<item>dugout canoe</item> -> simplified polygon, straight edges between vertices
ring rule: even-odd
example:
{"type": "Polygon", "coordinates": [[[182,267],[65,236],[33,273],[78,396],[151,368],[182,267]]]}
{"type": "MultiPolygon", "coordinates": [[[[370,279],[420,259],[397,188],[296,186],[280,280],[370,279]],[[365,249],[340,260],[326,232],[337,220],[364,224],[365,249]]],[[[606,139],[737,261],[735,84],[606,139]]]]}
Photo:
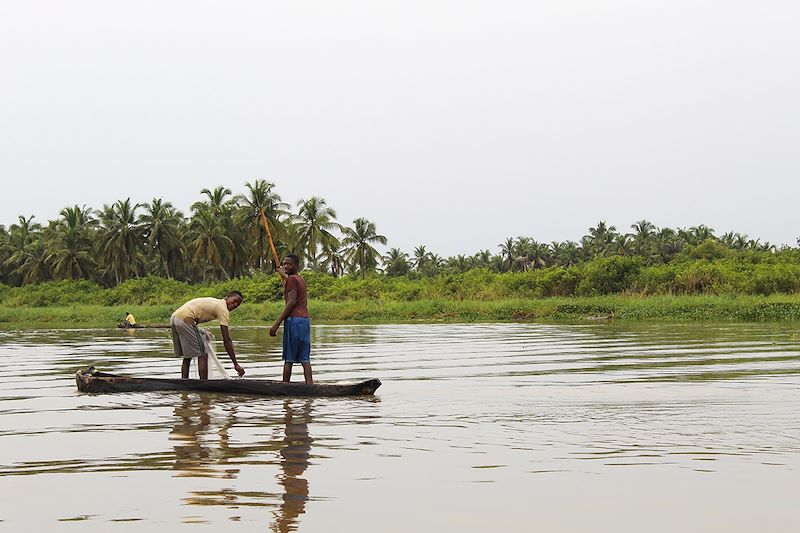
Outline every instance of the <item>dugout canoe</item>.
{"type": "Polygon", "coordinates": [[[302,382],[286,383],[280,381],[262,380],[245,378],[241,379],[206,380],[190,379],[142,378],[98,372],[93,366],[86,369],[79,370],[76,374],[77,389],[82,392],[98,393],[169,391],[196,391],[282,397],[324,397],[373,395],[381,384],[380,379],[371,379],[359,382],[317,383],[309,385],[302,382]]]}

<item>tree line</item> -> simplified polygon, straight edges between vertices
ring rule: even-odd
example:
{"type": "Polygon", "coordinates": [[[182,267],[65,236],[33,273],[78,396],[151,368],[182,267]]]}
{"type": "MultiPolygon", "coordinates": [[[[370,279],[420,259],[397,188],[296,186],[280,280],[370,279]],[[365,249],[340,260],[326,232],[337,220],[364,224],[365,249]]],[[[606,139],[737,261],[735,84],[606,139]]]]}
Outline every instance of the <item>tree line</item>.
{"type": "Polygon", "coordinates": [[[148,204],[135,204],[129,199],[120,200],[99,210],[77,205],[62,209],[57,219],[42,226],[31,217],[20,216],[17,223],[0,228],[0,282],[16,286],[55,280],[91,280],[111,287],[130,279],[150,275],[192,282],[211,282],[247,276],[260,271],[273,272],[266,230],[261,221],[261,209],[265,211],[279,254],[294,252],[303,258],[308,268],[338,276],[348,273],[366,273],[377,269],[381,257],[374,245],[386,243],[386,238],[376,232],[375,224],[363,218],[354,219],[352,227],[336,222],[336,213],[323,198],[315,197],[298,201],[294,213],[275,191],[275,184],[262,180],[245,183],[246,193],[234,195],[230,189],[222,186],[201,191],[203,199],[193,204],[188,218],[168,201],[156,197],[148,204]]]}
{"type": "Polygon", "coordinates": [[[384,256],[384,271],[388,276],[414,273],[424,276],[433,276],[441,273],[464,272],[477,268],[484,268],[496,273],[511,272],[522,272],[556,266],[566,268],[603,258],[619,256],[639,257],[645,266],[665,265],[682,258],[699,259],[722,259],[738,252],[751,252],[772,254],[778,251],[776,246],[733,231],[716,237],[715,230],[704,225],[688,228],[658,228],[648,220],[641,220],[631,225],[632,232],[622,233],[602,220],[578,241],[540,242],[530,237],[510,237],[499,243],[497,255],[486,249],[470,256],[458,255],[445,259],[421,246],[416,247],[410,255],[394,247],[384,256]]]}
{"type": "Polygon", "coordinates": [[[496,254],[487,248],[476,253],[445,258],[419,245],[410,254],[394,247],[382,256],[375,246],[387,244],[387,238],[378,233],[374,223],[364,218],[356,218],[349,227],[338,222],[336,212],[321,196],[298,200],[294,207],[282,201],[274,183],[259,179],[245,184],[245,193],[235,194],[225,186],[201,190],[202,199],[192,205],[188,217],[162,198],[155,198],[147,204],[133,204],[129,198],[106,205],[100,210],[76,205],[62,209],[58,218],[41,225],[31,217],[22,216],[7,228],[0,224],[0,283],[16,286],[62,280],[88,280],[110,287],[135,278],[155,276],[193,283],[206,283],[250,276],[256,273],[273,271],[266,231],[261,222],[261,209],[266,213],[279,255],[294,251],[307,269],[337,277],[348,275],[363,276],[380,271],[387,276],[431,277],[483,268],[495,273],[522,272],[556,266],[567,268],[610,256],[638,257],[645,266],[666,265],[682,257],[717,259],[744,252],[772,255],[779,251],[772,244],[731,232],[717,236],[714,230],[704,225],[688,228],[659,228],[645,220],[637,221],[626,234],[601,221],[579,240],[545,243],[526,236],[511,237],[498,244],[496,254]]]}

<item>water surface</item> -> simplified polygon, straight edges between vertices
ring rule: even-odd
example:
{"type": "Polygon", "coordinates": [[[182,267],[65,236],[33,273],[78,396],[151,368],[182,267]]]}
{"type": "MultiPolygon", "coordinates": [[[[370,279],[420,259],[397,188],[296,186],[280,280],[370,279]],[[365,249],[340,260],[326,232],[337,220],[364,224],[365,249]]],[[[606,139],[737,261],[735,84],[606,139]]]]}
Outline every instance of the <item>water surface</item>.
{"type": "MultiPolygon", "coordinates": [[[[439,325],[315,325],[312,360],[317,380],[380,377],[384,384],[373,398],[272,399],[193,393],[80,394],[75,388],[73,372],[92,363],[105,371],[159,377],[179,375],[179,361],[173,359],[167,330],[122,331],[109,329],[0,331],[0,527],[13,531],[205,530],[246,531],[798,531],[797,490],[800,478],[800,343],[796,324],[621,325],[443,324],[439,325]]],[[[267,328],[237,327],[231,333],[248,377],[275,378],[280,374],[280,339],[269,338],[267,328]]]]}

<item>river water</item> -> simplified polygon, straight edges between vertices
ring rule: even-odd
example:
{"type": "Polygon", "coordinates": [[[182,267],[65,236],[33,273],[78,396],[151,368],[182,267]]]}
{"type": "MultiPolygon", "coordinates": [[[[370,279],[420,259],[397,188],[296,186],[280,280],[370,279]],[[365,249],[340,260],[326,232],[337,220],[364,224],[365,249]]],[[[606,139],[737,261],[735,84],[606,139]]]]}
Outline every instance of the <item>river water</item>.
{"type": "MultiPolygon", "coordinates": [[[[81,394],[75,389],[74,371],[93,364],[104,371],[162,378],[180,374],[166,330],[40,329],[0,330],[0,529],[11,531],[230,531],[520,531],[800,531],[800,338],[798,324],[599,324],[314,325],[312,360],[317,381],[378,377],[384,382],[374,398],[271,399],[194,393],[81,394]]],[[[248,377],[277,378],[280,373],[280,338],[269,338],[266,328],[235,327],[230,331],[248,377]]],[[[231,369],[220,344],[221,360],[231,369]]]]}

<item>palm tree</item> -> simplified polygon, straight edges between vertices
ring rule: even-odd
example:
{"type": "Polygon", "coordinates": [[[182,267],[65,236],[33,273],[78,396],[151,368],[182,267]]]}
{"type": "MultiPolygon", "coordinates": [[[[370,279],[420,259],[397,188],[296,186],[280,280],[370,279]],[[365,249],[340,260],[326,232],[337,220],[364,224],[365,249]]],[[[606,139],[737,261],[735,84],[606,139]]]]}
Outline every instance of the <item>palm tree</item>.
{"type": "Polygon", "coordinates": [[[299,232],[302,239],[302,246],[313,270],[317,271],[319,258],[317,249],[338,248],[338,240],[330,230],[337,230],[342,231],[342,226],[335,221],[336,213],[332,208],[328,207],[324,198],[312,197],[310,199],[298,201],[297,205],[300,209],[298,213],[299,232]]]}
{"type": "Polygon", "coordinates": [[[512,268],[514,259],[514,239],[510,237],[503,242],[499,245],[501,256],[505,256],[508,262],[507,265],[507,270],[510,270],[512,268]]]}
{"type": "Polygon", "coordinates": [[[51,278],[50,267],[45,247],[42,239],[38,239],[30,245],[27,256],[22,264],[17,268],[16,273],[21,279],[21,284],[32,284],[44,282],[51,278]]]}
{"type": "Polygon", "coordinates": [[[213,215],[218,216],[228,214],[234,203],[234,199],[232,196],[232,191],[228,188],[220,185],[212,190],[205,188],[201,190],[201,194],[205,194],[208,200],[196,202],[190,208],[196,212],[203,210],[209,210],[213,215]],[[231,198],[226,197],[231,196],[231,198]]]}
{"type": "Polygon", "coordinates": [[[385,236],[377,234],[375,224],[363,218],[354,219],[354,228],[344,228],[344,236],[342,243],[345,247],[345,256],[347,261],[356,268],[358,272],[365,276],[368,270],[374,270],[377,265],[380,254],[372,245],[374,243],[386,244],[387,240],[385,236]]]}
{"type": "Polygon", "coordinates": [[[6,261],[10,255],[9,235],[4,225],[0,225],[0,283],[8,284],[9,280],[8,273],[9,272],[5,264],[6,261]]]}
{"type": "Polygon", "coordinates": [[[582,258],[582,251],[578,244],[573,241],[566,241],[562,243],[554,242],[551,245],[552,255],[554,262],[563,267],[568,267],[580,262],[582,258]]]}
{"type": "Polygon", "coordinates": [[[634,242],[631,234],[620,234],[616,236],[612,246],[616,255],[627,256],[625,255],[630,255],[635,251],[634,242]]]}
{"type": "Polygon", "coordinates": [[[289,207],[274,190],[275,184],[262,179],[258,179],[251,183],[244,184],[248,190],[248,194],[236,196],[236,200],[239,204],[239,213],[236,224],[246,228],[247,238],[255,243],[255,257],[254,266],[259,270],[263,268],[264,263],[272,265],[268,258],[270,254],[267,243],[267,234],[261,219],[261,211],[264,210],[265,216],[273,230],[273,238],[276,240],[284,234],[282,219],[287,214],[285,210],[289,207]]]}
{"type": "Polygon", "coordinates": [[[345,266],[345,262],[343,258],[346,250],[343,248],[341,243],[337,240],[336,242],[327,243],[323,243],[322,261],[320,266],[330,273],[334,277],[339,277],[344,274],[345,266]]]}
{"type": "Polygon", "coordinates": [[[433,277],[439,274],[441,266],[444,266],[445,262],[443,258],[437,254],[433,253],[428,253],[427,258],[423,263],[420,274],[425,277],[433,277]]]}
{"type": "Polygon", "coordinates": [[[282,236],[281,240],[276,243],[276,249],[279,257],[283,257],[289,253],[296,254],[304,266],[307,261],[307,257],[305,252],[303,236],[300,230],[300,223],[295,220],[295,218],[290,216],[283,221],[282,236]]]}
{"type": "Polygon", "coordinates": [[[732,232],[725,232],[719,239],[720,242],[729,248],[734,248],[734,244],[736,236],[736,233],[732,232]]]}
{"type": "Polygon", "coordinates": [[[678,228],[677,233],[678,237],[686,244],[696,246],[711,238],[714,238],[714,230],[704,225],[698,225],[700,226],[695,226],[688,229],[684,228],[678,228]]]}
{"type": "Polygon", "coordinates": [[[634,231],[631,251],[635,254],[648,258],[652,257],[654,250],[654,236],[657,229],[653,224],[646,220],[641,220],[630,226],[634,231]]]}
{"type": "Polygon", "coordinates": [[[225,268],[230,277],[242,277],[251,273],[251,258],[253,254],[253,249],[252,242],[248,237],[246,232],[241,230],[241,225],[238,225],[231,215],[223,217],[221,223],[226,236],[230,239],[233,244],[233,252],[226,256],[225,268]]]}
{"type": "Polygon", "coordinates": [[[101,215],[101,221],[100,240],[97,244],[104,263],[106,276],[117,284],[144,273],[144,264],[143,260],[145,244],[144,232],[136,217],[136,212],[142,204],[134,204],[128,199],[116,201],[112,206],[105,205],[101,215]]]}
{"type": "Polygon", "coordinates": [[[64,228],[53,236],[52,241],[44,261],[51,266],[52,278],[56,280],[63,279],[70,280],[91,279],[96,269],[96,265],[91,248],[91,241],[85,234],[68,228],[64,228]]]}
{"type": "Polygon", "coordinates": [[[535,268],[544,267],[552,262],[552,257],[550,247],[545,243],[540,243],[534,240],[531,240],[528,248],[528,252],[527,256],[531,265],[535,268]]]}
{"type": "Polygon", "coordinates": [[[501,255],[492,255],[490,270],[494,272],[505,272],[509,269],[505,258],[501,255]]]}
{"type": "Polygon", "coordinates": [[[662,228],[655,236],[658,248],[658,257],[662,263],[667,263],[673,260],[682,250],[685,243],[680,234],[680,230],[677,232],[670,228],[662,228]]]}
{"type": "Polygon", "coordinates": [[[411,266],[418,272],[422,270],[429,258],[429,254],[426,250],[425,245],[420,245],[415,248],[413,254],[412,262],[411,266]]]}
{"type": "Polygon", "coordinates": [[[60,222],[71,228],[80,228],[89,229],[96,228],[99,222],[95,217],[95,211],[84,204],[83,206],[73,205],[75,206],[65,208],[60,211],[61,218],[60,222]]]}
{"type": "Polygon", "coordinates": [[[655,225],[650,222],[646,220],[641,220],[631,225],[631,228],[635,230],[634,238],[639,240],[644,241],[652,237],[656,229],[655,225]]]}
{"type": "Polygon", "coordinates": [[[596,227],[589,229],[588,241],[589,249],[593,256],[606,256],[611,249],[611,245],[614,241],[617,235],[615,226],[607,226],[606,221],[600,221],[596,227]]]}
{"type": "Polygon", "coordinates": [[[452,257],[445,261],[445,264],[448,268],[460,273],[463,273],[467,271],[471,268],[470,260],[471,259],[460,253],[459,255],[452,257]]]}
{"type": "Polygon", "coordinates": [[[552,255],[550,246],[545,243],[541,243],[529,237],[518,237],[515,242],[512,251],[514,255],[514,263],[521,270],[525,271],[531,268],[537,268],[544,267],[552,262],[552,255]]]}
{"type": "MultiPolygon", "coordinates": [[[[22,216],[18,216],[18,224],[13,224],[9,227],[6,247],[8,256],[4,263],[10,274],[10,278],[15,284],[27,283],[23,278],[30,277],[31,267],[43,253],[43,247],[39,246],[42,226],[33,222],[34,216],[32,215],[26,218],[22,216]]],[[[33,277],[38,277],[38,273],[44,270],[41,266],[37,269],[37,274],[33,277]]]]}
{"type": "Polygon", "coordinates": [[[552,257],[554,263],[561,266],[565,266],[563,260],[565,252],[565,244],[557,241],[553,241],[550,245],[550,249],[552,257]]]}
{"type": "Polygon", "coordinates": [[[241,210],[237,210],[237,197],[233,196],[231,190],[221,185],[212,190],[204,189],[200,192],[208,198],[192,205],[193,214],[190,226],[194,224],[196,218],[203,217],[194,227],[201,233],[212,228],[208,225],[215,226],[214,231],[219,230],[226,238],[226,252],[221,258],[222,264],[218,266],[212,266],[206,265],[200,274],[204,278],[210,276],[218,278],[238,277],[247,273],[249,269],[250,247],[248,240],[248,231],[241,228],[246,225],[239,217],[243,216],[241,210]],[[215,217],[216,222],[210,223],[207,216],[215,217]]]}
{"type": "Polygon", "coordinates": [[[701,225],[690,228],[690,231],[694,240],[693,240],[692,244],[699,244],[705,241],[714,237],[714,230],[704,225],[701,225]]]}
{"type": "Polygon", "coordinates": [[[190,224],[188,248],[191,263],[201,279],[206,280],[212,279],[217,280],[230,278],[225,268],[228,258],[234,253],[235,247],[234,243],[225,233],[225,229],[220,219],[214,216],[212,210],[200,210],[195,214],[190,224]]]}
{"type": "Polygon", "coordinates": [[[408,254],[404,253],[398,248],[392,248],[383,258],[384,271],[387,276],[401,276],[407,274],[410,268],[408,261],[408,254]]]}
{"type": "Polygon", "coordinates": [[[143,229],[146,242],[146,255],[152,268],[152,273],[169,278],[176,277],[187,254],[186,246],[181,237],[184,229],[184,218],[182,213],[175,209],[171,203],[155,197],[150,204],[144,206],[144,214],[140,216],[139,223],[143,229]]]}
{"type": "Polygon", "coordinates": [[[767,241],[761,243],[760,239],[753,239],[747,242],[747,249],[758,252],[774,252],[776,249],[775,245],[772,244],[767,241]]]}
{"type": "Polygon", "coordinates": [[[46,250],[45,262],[51,266],[51,272],[53,279],[66,279],[70,280],[91,279],[95,274],[97,265],[92,252],[93,236],[92,231],[99,222],[94,218],[92,209],[75,205],[64,209],[60,212],[61,218],[51,224],[49,228],[45,230],[46,250]]]}
{"type": "Polygon", "coordinates": [[[746,234],[742,234],[736,233],[733,247],[738,250],[744,250],[748,246],[750,239],[746,234]]]}
{"type": "Polygon", "coordinates": [[[475,254],[474,259],[476,264],[478,268],[491,268],[492,255],[490,250],[482,250],[475,254]]]}

